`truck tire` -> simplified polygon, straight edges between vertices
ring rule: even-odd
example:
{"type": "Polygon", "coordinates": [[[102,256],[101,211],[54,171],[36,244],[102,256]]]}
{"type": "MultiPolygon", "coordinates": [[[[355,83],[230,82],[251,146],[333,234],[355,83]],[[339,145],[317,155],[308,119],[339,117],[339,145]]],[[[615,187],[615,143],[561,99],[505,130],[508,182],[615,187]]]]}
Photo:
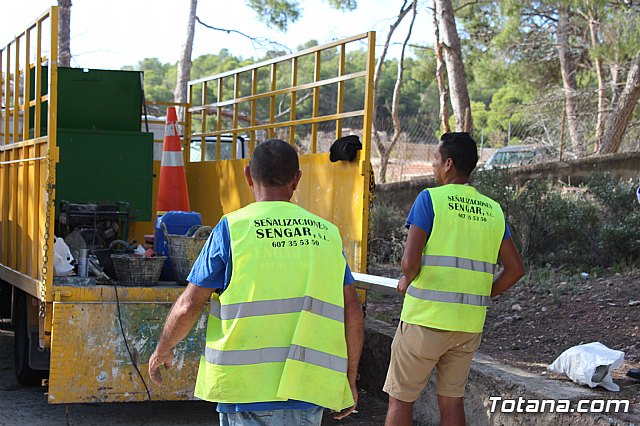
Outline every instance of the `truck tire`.
{"type": "Polygon", "coordinates": [[[0,319],[4,319],[12,317],[11,316],[12,292],[12,286],[8,283],[4,281],[0,280],[0,319]]]}
{"type": "Polygon", "coordinates": [[[47,371],[32,369],[29,364],[29,360],[31,347],[29,335],[28,314],[28,307],[27,303],[31,302],[30,297],[21,291],[17,291],[15,308],[14,339],[14,353],[16,378],[21,385],[30,386],[41,385],[43,379],[47,377],[47,371]]]}

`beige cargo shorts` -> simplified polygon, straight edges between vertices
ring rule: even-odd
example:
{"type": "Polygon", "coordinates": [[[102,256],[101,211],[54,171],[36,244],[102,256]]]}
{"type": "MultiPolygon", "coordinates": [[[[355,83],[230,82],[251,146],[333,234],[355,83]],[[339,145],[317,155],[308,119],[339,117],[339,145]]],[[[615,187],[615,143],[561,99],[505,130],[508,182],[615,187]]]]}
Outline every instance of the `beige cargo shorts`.
{"type": "Polygon", "coordinates": [[[480,345],[482,333],[471,333],[441,330],[406,323],[401,321],[394,337],[392,345],[391,360],[383,390],[392,397],[405,402],[414,402],[429,380],[432,371],[435,365],[436,371],[436,391],[438,395],[450,397],[463,397],[473,355],[480,345]]]}

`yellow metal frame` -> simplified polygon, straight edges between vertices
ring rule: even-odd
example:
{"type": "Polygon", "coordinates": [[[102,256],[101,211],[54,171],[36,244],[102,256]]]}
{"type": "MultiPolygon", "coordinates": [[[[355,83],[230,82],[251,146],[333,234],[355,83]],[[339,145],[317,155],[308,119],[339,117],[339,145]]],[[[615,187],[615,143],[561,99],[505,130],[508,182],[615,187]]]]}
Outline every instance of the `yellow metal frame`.
{"type": "Polygon", "coordinates": [[[367,237],[370,195],[370,155],[373,73],[375,62],[375,32],[369,32],[238,69],[189,82],[190,107],[186,119],[187,148],[192,137],[200,137],[204,153],[206,136],[216,136],[216,161],[189,162],[189,149],[184,153],[192,209],[202,213],[204,223],[215,225],[222,215],[250,203],[254,199],[244,181],[243,168],[247,161],[236,159],[236,144],[239,133],[249,135],[249,153],[259,141],[256,132],[265,131],[271,139],[278,129],[289,129],[288,142],[294,144],[296,126],[311,125],[309,153],[301,156],[303,179],[294,197],[294,201],[311,211],[334,222],[341,230],[347,259],[355,271],[366,272],[367,237]],[[330,163],[326,152],[319,152],[317,143],[319,123],[335,122],[335,138],[342,136],[343,120],[351,117],[363,117],[362,134],[363,147],[354,163],[330,163]],[[364,79],[363,110],[344,111],[345,81],[364,79]],[[346,72],[346,48],[363,41],[368,43],[368,56],[364,69],[346,72]],[[319,116],[319,108],[321,87],[337,84],[337,94],[334,114],[319,116]],[[338,75],[328,78],[320,77],[322,52],[338,49],[338,75]],[[312,90],[312,117],[297,118],[297,92],[312,90]],[[280,95],[290,95],[290,109],[288,121],[277,121],[275,112],[276,98],[280,95]],[[308,56],[313,58],[313,82],[299,83],[299,59],[308,56]],[[220,161],[220,135],[233,134],[232,160],[220,161]],[[269,122],[258,124],[255,117],[257,101],[269,99],[269,122]],[[291,72],[288,86],[277,88],[277,78],[282,64],[289,64],[291,72]],[[244,73],[250,76],[250,95],[239,95],[240,78],[244,73]],[[259,70],[268,71],[267,91],[257,92],[259,70]],[[250,121],[248,126],[239,127],[240,106],[248,106],[250,121]],[[215,130],[207,131],[207,115],[213,111],[218,121],[215,130]],[[233,81],[233,94],[224,93],[224,82],[233,81]],[[217,94],[215,102],[208,102],[207,89],[213,89],[217,94]],[[223,111],[231,108],[231,124],[225,124],[223,111]],[[193,99],[195,87],[203,90],[200,99],[193,99]],[[195,118],[200,122],[196,129],[195,118]],[[333,189],[329,194],[327,188],[333,189]]]}
{"type": "MultiPolygon", "coordinates": [[[[59,157],[56,141],[57,130],[58,42],[58,7],[52,7],[0,51],[0,150],[0,278],[41,300],[39,314],[40,345],[51,349],[49,403],[145,400],[146,395],[132,365],[134,358],[147,384],[146,364],[171,304],[183,291],[183,287],[130,287],[53,285],[53,246],[56,169],[59,157]],[[123,333],[128,336],[133,352],[130,358],[124,351],[123,333]],[[48,84],[42,88],[42,66],[47,66],[48,84]],[[48,111],[46,117],[42,117],[45,104],[48,111]],[[40,123],[46,120],[46,134],[40,123]],[[122,320],[122,334],[117,318],[122,320]]],[[[196,85],[204,87],[202,99],[195,105],[166,103],[186,108],[184,154],[188,161],[191,137],[213,135],[250,133],[250,153],[258,141],[258,131],[264,130],[272,138],[280,128],[289,128],[291,144],[296,126],[311,124],[312,139],[310,153],[300,156],[304,179],[293,201],[337,224],[341,230],[347,258],[354,271],[365,272],[370,192],[370,139],[375,33],[367,33],[231,72],[190,83],[190,99],[196,85]],[[363,116],[362,139],[363,147],[354,163],[329,163],[328,152],[318,152],[317,138],[319,123],[335,121],[336,137],[342,136],[342,119],[363,116]],[[369,47],[368,59],[364,70],[346,74],[345,58],[346,46],[366,39],[369,47]],[[364,109],[357,111],[343,112],[344,82],[364,78],[364,109]],[[208,104],[206,85],[231,77],[234,86],[231,100],[208,104]],[[320,87],[336,83],[339,91],[334,114],[319,116],[320,87]],[[328,49],[339,49],[339,76],[321,79],[321,52],[328,49]],[[220,120],[215,132],[206,133],[206,110],[213,108],[219,116],[226,107],[232,108],[231,128],[225,128],[220,120]],[[311,118],[298,119],[296,112],[296,94],[302,90],[312,90],[314,104],[311,118]],[[298,58],[310,54],[315,58],[313,82],[298,85],[298,58]],[[275,120],[276,97],[280,94],[291,94],[289,119],[280,123],[275,120]],[[291,75],[289,87],[278,88],[276,82],[280,63],[291,63],[291,75]],[[269,99],[270,123],[257,123],[256,110],[259,99],[269,99]],[[240,96],[240,75],[249,71],[251,79],[249,96],[240,96]],[[251,117],[248,127],[239,127],[240,106],[248,105],[251,117]],[[269,73],[268,91],[259,93],[260,67],[269,73]],[[192,133],[193,119],[200,112],[202,121],[199,133],[192,133]]],[[[221,161],[185,162],[192,208],[202,213],[205,224],[216,224],[222,215],[252,202],[253,197],[244,180],[243,169],[247,158],[221,161]]],[[[202,320],[178,352],[183,353],[183,365],[168,373],[168,385],[162,389],[151,386],[152,399],[191,399],[191,388],[200,352],[193,345],[202,342],[206,321],[202,320]]],[[[140,242],[144,234],[153,233],[154,222],[133,222],[129,230],[140,242]]],[[[154,207],[160,162],[154,163],[154,207]]],[[[218,88],[219,100],[223,94],[221,82],[218,88]]],[[[218,138],[217,159],[221,155],[218,138]]]]}
{"type": "MultiPolygon", "coordinates": [[[[53,271],[53,256],[46,253],[53,253],[53,230],[54,224],[53,201],[55,197],[55,166],[58,161],[58,151],[56,143],[57,84],[58,26],[58,7],[52,7],[38,18],[4,47],[0,49],[0,140],[0,186],[3,195],[0,201],[0,278],[47,303],[50,308],[53,271]],[[41,127],[42,110],[45,103],[48,107],[46,136],[41,127]],[[43,65],[48,67],[48,84],[43,90],[41,78],[43,65]],[[33,107],[33,130],[29,127],[33,107]],[[42,54],[48,49],[48,57],[42,54]],[[31,101],[31,90],[35,94],[31,101]]],[[[41,309],[41,344],[48,345],[51,328],[50,323],[52,309],[41,309]],[[50,321],[44,318],[45,313],[50,321]]]]}

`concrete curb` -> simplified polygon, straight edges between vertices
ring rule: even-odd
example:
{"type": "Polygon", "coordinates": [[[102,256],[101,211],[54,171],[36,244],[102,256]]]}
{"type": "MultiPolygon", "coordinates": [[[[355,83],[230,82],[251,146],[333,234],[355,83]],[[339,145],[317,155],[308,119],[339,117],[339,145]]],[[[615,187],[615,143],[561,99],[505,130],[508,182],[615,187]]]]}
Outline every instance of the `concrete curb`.
{"type": "MultiPolygon", "coordinates": [[[[481,426],[506,425],[539,425],[562,424],[563,426],[640,425],[640,415],[637,407],[630,407],[630,413],[605,414],[569,413],[550,413],[548,409],[543,413],[532,413],[520,412],[502,413],[498,410],[492,413],[490,396],[498,396],[505,400],[557,400],[568,400],[573,404],[581,399],[592,400],[603,399],[602,394],[571,383],[544,378],[510,366],[500,364],[497,360],[477,352],[472,365],[465,398],[465,407],[468,424],[481,426]]],[[[390,347],[396,328],[381,321],[367,318],[365,344],[360,365],[360,379],[359,383],[361,387],[385,399],[388,397],[382,391],[390,356],[390,347]]],[[[420,425],[437,425],[439,421],[433,376],[431,380],[416,402],[414,410],[414,423],[420,425]]],[[[526,407],[526,402],[520,406],[526,407]]]]}

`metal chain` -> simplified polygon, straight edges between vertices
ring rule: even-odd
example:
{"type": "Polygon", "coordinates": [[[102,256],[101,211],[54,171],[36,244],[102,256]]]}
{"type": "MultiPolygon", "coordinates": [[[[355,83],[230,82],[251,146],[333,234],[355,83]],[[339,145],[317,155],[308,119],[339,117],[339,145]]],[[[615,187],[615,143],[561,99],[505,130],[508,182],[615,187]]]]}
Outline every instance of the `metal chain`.
{"type": "Polygon", "coordinates": [[[39,309],[39,314],[40,318],[45,318],[46,296],[46,284],[48,269],[48,264],[49,258],[48,253],[49,247],[48,243],[51,236],[50,231],[51,213],[54,208],[53,195],[53,188],[54,190],[52,163],[49,151],[47,154],[47,170],[46,193],[46,204],[45,208],[46,212],[45,230],[44,235],[43,253],[42,266],[41,297],[39,309]]]}

